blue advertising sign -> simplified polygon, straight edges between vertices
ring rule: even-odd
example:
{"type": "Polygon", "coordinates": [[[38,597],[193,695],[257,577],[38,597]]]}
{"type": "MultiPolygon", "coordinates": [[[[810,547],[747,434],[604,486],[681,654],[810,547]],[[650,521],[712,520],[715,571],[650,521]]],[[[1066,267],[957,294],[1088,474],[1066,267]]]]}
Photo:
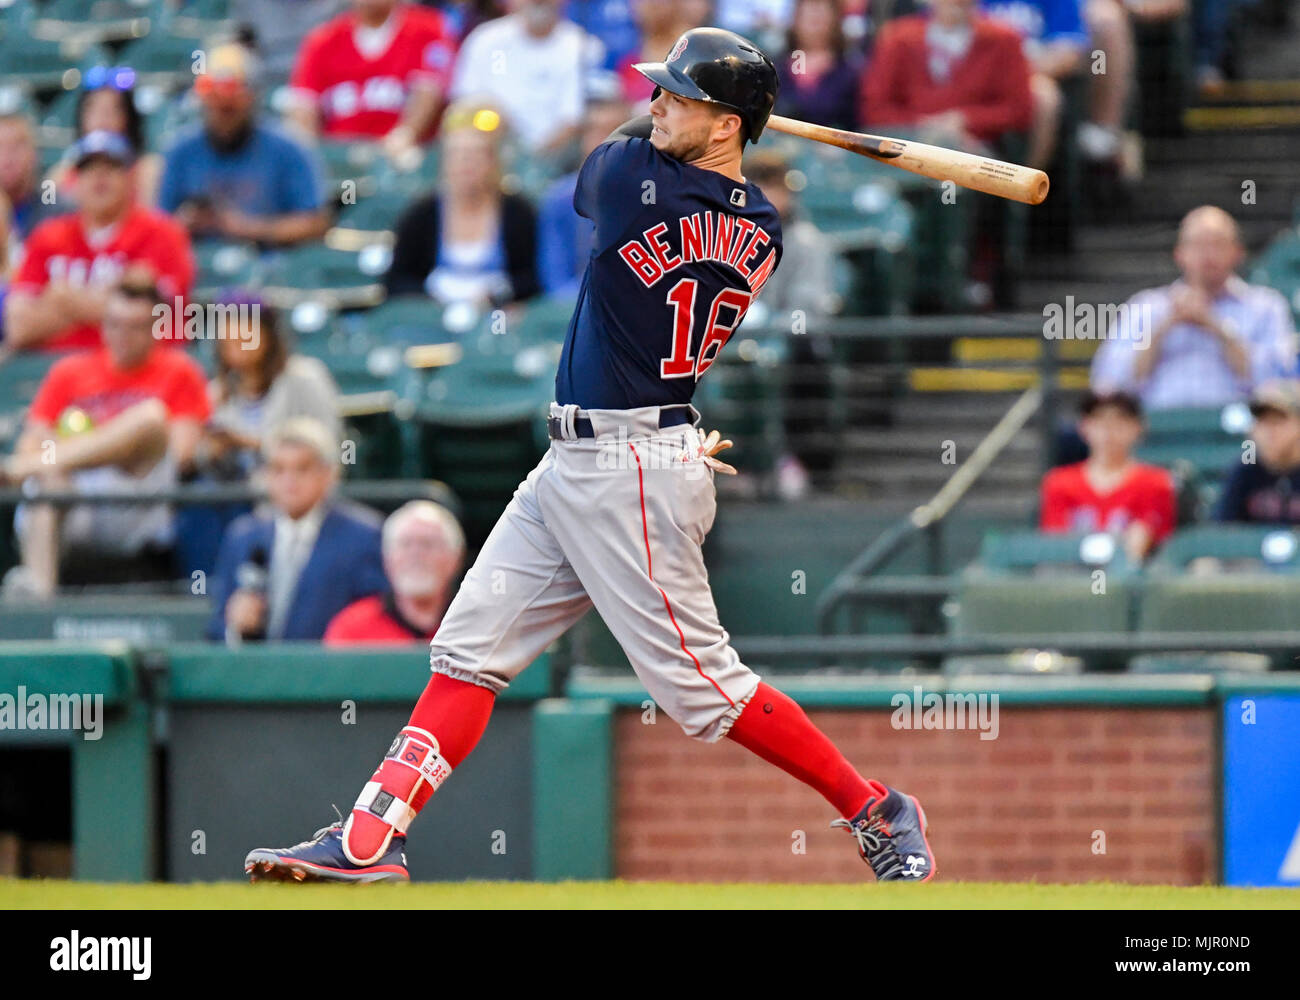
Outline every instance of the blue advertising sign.
{"type": "Polygon", "coordinates": [[[1300,695],[1258,694],[1229,698],[1224,707],[1224,875],[1226,884],[1248,886],[1300,886],[1300,695]]]}

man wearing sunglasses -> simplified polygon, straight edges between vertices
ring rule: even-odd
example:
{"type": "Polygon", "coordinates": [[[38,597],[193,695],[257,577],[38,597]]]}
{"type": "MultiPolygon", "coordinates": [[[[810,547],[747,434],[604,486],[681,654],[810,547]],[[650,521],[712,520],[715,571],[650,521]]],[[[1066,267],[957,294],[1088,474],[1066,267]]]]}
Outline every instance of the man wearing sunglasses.
{"type": "Polygon", "coordinates": [[[257,120],[256,69],[248,52],[238,44],[217,46],[208,54],[207,72],[197,78],[195,89],[203,110],[203,123],[181,136],[168,152],[159,198],[160,208],[175,215],[195,238],[210,237],[249,240],[271,245],[287,245],[321,238],[330,222],[324,203],[322,172],[314,156],[291,138],[257,120]]]}

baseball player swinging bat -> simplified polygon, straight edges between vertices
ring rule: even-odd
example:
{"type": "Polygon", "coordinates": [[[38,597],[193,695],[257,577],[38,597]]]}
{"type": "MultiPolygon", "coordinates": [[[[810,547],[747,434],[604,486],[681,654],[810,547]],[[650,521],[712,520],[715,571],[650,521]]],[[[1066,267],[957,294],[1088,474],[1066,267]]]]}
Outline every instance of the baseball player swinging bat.
{"type": "Polygon", "coordinates": [[[938,180],[950,180],[966,188],[1037,206],[1046,198],[1050,186],[1047,174],[1040,170],[971,153],[917,142],[852,132],[800,121],[772,114],[768,120],[768,127],[777,131],[828,144],[916,174],[938,180]]]}
{"type": "Polygon", "coordinates": [[[882,881],[926,882],[936,873],[924,813],[916,797],[862,775],[794,701],[743,663],[719,620],[701,548],[717,512],[714,472],[727,470],[713,457],[726,443],[701,432],[693,394],[783,256],[781,220],[774,206],[741,170],[743,147],[761,136],[777,96],[777,73],[770,59],[751,43],[731,32],[702,27],[681,35],[664,61],[634,66],[656,86],[648,114],[625,123],[587,157],[575,182],[574,209],[593,224],[593,245],[560,358],[548,423],[550,448],[513,495],[468,573],[430,645],[431,679],[347,816],[291,848],[255,848],[244,861],[252,880],[363,882],[405,880],[407,831],[418,813],[472,751],[488,725],[496,697],[554,641],[593,609],[604,619],[651,698],[691,737],[710,744],[727,739],[817,790],[839,815],[830,825],[850,832],[858,854],[882,881]]]}

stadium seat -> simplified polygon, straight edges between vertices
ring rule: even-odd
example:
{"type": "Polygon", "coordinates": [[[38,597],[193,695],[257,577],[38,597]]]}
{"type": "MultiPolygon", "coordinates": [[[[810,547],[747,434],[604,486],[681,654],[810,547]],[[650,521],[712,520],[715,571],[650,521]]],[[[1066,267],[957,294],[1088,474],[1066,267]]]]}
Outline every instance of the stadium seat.
{"type": "Polygon", "coordinates": [[[108,64],[110,57],[105,49],[77,41],[61,42],[31,37],[24,32],[9,32],[0,41],[0,65],[3,69],[4,84],[18,86],[28,91],[52,91],[62,89],[74,89],[80,85],[82,71],[91,67],[108,64]]]}
{"type": "Polygon", "coordinates": [[[412,198],[404,192],[381,189],[361,198],[353,204],[344,204],[339,210],[333,231],[327,239],[332,246],[339,246],[338,235],[346,234],[348,240],[374,242],[390,238],[412,198]]]}
{"type": "Polygon", "coordinates": [[[1230,571],[1300,573],[1300,537],[1292,530],[1279,526],[1204,524],[1181,529],[1168,539],[1153,558],[1147,572],[1154,575],[1175,575],[1185,573],[1197,560],[1213,558],[1215,574],[1230,571]]]}
{"type": "Polygon", "coordinates": [[[32,36],[60,41],[69,40],[99,43],[120,41],[144,37],[160,22],[166,5],[163,0],[58,0],[47,0],[38,9],[28,26],[32,36]]]}
{"type": "Polygon", "coordinates": [[[263,293],[275,306],[291,307],[302,301],[317,300],[338,308],[352,308],[373,305],[381,301],[384,295],[382,280],[391,259],[391,248],[381,244],[372,244],[354,252],[330,248],[321,244],[308,244],[277,252],[267,257],[263,293]]]}
{"type": "Polygon", "coordinates": [[[214,297],[222,288],[252,286],[261,281],[262,262],[256,246],[248,243],[210,240],[199,240],[193,246],[196,265],[195,298],[208,299],[214,297]]]}
{"type": "MultiPolygon", "coordinates": [[[[1186,631],[1212,633],[1241,633],[1243,650],[1251,651],[1251,635],[1261,631],[1296,631],[1296,610],[1300,605],[1300,576],[1261,572],[1216,574],[1207,576],[1154,574],[1148,578],[1139,608],[1138,627],[1144,631],[1186,631]]],[[[1274,666],[1281,669],[1293,666],[1300,649],[1288,649],[1269,655],[1274,666]]]]}
{"type": "Polygon", "coordinates": [[[1121,547],[1106,535],[1095,533],[1048,534],[1035,531],[1015,531],[1011,532],[991,532],[983,539],[976,565],[982,572],[999,574],[1028,573],[1059,575],[1063,573],[1086,574],[1097,568],[1105,568],[1108,572],[1124,575],[1134,572],[1121,547]]]}
{"type": "Polygon", "coordinates": [[[466,339],[462,358],[456,364],[422,371],[426,381],[418,399],[415,414],[422,465],[420,473],[443,481],[463,500],[467,530],[472,537],[484,538],[517,486],[536,463],[545,448],[544,419],[553,391],[555,357],[540,345],[513,350],[512,338],[479,331],[466,339]]]}
{"type": "MultiPolygon", "coordinates": [[[[976,563],[962,572],[956,591],[955,613],[950,620],[950,632],[958,637],[993,633],[1039,635],[1129,632],[1136,586],[1135,573],[1121,550],[1108,536],[1093,534],[1048,534],[1025,532],[992,532],[985,537],[976,563]],[[1098,569],[1105,572],[1104,579],[1093,576],[1098,569]]],[[[1123,659],[1109,654],[1090,654],[1082,657],[1088,669],[1115,669],[1123,666],[1123,659]]]]}
{"type": "Polygon", "coordinates": [[[156,30],[124,47],[118,56],[118,63],[134,68],[141,83],[171,91],[176,91],[190,87],[194,80],[197,53],[202,50],[202,44],[193,38],[181,37],[164,30],[156,30]]]}
{"type": "Polygon", "coordinates": [[[1249,279],[1252,283],[1263,284],[1276,289],[1288,300],[1295,318],[1300,323],[1300,226],[1283,231],[1256,259],[1249,273],[1249,279]]]}
{"type": "MultiPolygon", "coordinates": [[[[1003,576],[987,573],[975,568],[963,573],[955,592],[955,612],[950,621],[951,635],[962,637],[991,634],[1044,636],[1124,633],[1131,629],[1135,588],[1130,578],[1119,576],[1106,579],[1104,592],[1098,592],[1089,575],[1003,576]]],[[[1123,665],[1122,657],[1105,654],[1086,654],[1082,658],[1089,669],[1116,669],[1123,665]]]]}

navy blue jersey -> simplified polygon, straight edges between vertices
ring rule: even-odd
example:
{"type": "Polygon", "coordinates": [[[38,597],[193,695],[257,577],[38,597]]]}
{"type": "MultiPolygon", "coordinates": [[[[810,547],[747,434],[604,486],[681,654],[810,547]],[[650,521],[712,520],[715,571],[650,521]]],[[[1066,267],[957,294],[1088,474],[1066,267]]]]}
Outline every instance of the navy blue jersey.
{"type": "Polygon", "coordinates": [[[587,408],[616,409],[690,403],[697,383],[740,322],[751,301],[780,262],[781,232],[777,213],[755,184],[737,182],[719,173],[683,163],[655,149],[647,138],[616,138],[596,148],[585,161],[578,177],[574,200],[575,210],[595,224],[595,241],[566,337],[556,381],[556,402],[587,408]]]}

